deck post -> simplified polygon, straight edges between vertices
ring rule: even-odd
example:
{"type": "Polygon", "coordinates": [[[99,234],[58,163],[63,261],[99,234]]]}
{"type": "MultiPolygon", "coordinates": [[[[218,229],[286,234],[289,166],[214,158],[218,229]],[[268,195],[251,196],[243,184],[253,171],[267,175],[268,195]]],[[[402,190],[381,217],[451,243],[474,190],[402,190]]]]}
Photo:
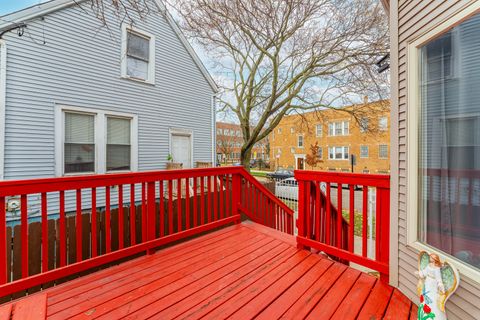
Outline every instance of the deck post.
{"type": "MultiPolygon", "coordinates": [[[[241,195],[241,182],[240,175],[238,174],[233,174],[232,177],[232,202],[231,206],[232,210],[232,215],[238,215],[240,214],[239,210],[239,206],[241,195]]],[[[240,223],[241,218],[235,221],[236,224],[240,223]]]]}
{"type": "MultiPolygon", "coordinates": [[[[390,198],[389,189],[385,188],[378,187],[377,190],[376,217],[376,232],[378,244],[376,246],[376,256],[379,261],[384,263],[389,264],[389,247],[390,227],[389,229],[390,221],[390,214],[389,210],[390,206],[390,198]]],[[[388,283],[389,281],[389,273],[385,274],[381,273],[380,278],[383,282],[388,283]]]]}
{"type": "Polygon", "coordinates": [[[305,206],[305,181],[303,180],[299,180],[298,183],[298,214],[296,223],[298,232],[297,237],[297,248],[301,249],[305,249],[304,245],[300,243],[298,237],[305,237],[305,225],[304,225],[306,209],[305,206]]]}
{"type": "MultiPolygon", "coordinates": [[[[147,241],[155,240],[155,211],[156,207],[155,190],[155,182],[148,182],[147,185],[147,241]]],[[[148,255],[152,254],[156,251],[150,247],[147,251],[148,255]]]]}

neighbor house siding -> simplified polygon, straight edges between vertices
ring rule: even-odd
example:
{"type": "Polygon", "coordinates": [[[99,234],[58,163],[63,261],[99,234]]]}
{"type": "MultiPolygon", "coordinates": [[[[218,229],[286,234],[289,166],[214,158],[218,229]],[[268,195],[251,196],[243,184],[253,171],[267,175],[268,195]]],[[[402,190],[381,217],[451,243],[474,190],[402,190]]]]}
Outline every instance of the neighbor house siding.
{"type": "MultiPolygon", "coordinates": [[[[408,1],[390,1],[390,6],[391,14],[391,24],[392,39],[397,42],[392,44],[392,50],[398,50],[398,56],[392,53],[392,59],[396,59],[392,64],[392,72],[397,74],[399,79],[391,78],[395,83],[392,87],[393,92],[392,111],[392,122],[398,122],[398,128],[392,125],[392,130],[396,130],[391,137],[399,141],[391,141],[398,146],[398,150],[392,149],[396,153],[392,156],[394,164],[398,166],[398,179],[391,180],[397,184],[391,187],[394,192],[398,190],[396,194],[392,194],[393,209],[398,208],[398,254],[391,256],[396,260],[391,263],[398,266],[398,273],[392,277],[398,281],[399,288],[411,299],[418,302],[416,291],[417,278],[414,273],[417,269],[417,256],[418,252],[407,245],[407,162],[407,113],[407,45],[419,36],[467,5],[470,1],[418,1],[414,0],[408,1]]],[[[470,279],[463,275],[459,289],[447,304],[449,319],[480,319],[480,305],[479,300],[480,294],[479,279],[470,279]]]]}
{"type": "Polygon", "coordinates": [[[138,170],[164,169],[169,149],[169,128],[187,128],[193,131],[194,161],[212,161],[212,100],[213,90],[165,17],[160,13],[148,15],[146,20],[137,19],[135,27],[154,35],[156,39],[155,64],[155,86],[120,78],[121,40],[120,22],[107,11],[107,26],[102,26],[90,11],[89,3],[84,3],[82,9],[75,5],[46,15],[44,21],[37,19],[30,21],[23,37],[18,37],[14,31],[4,35],[8,48],[6,83],[5,179],[23,179],[55,176],[55,144],[54,111],[56,105],[74,106],[133,114],[138,115],[138,170]]]}

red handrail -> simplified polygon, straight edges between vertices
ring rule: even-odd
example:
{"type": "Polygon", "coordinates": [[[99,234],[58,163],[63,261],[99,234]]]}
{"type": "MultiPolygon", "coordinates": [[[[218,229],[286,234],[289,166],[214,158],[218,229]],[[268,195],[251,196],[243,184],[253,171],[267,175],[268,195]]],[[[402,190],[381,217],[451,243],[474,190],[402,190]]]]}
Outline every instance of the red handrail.
{"type": "Polygon", "coordinates": [[[356,263],[375,270],[379,271],[382,279],[388,282],[389,266],[389,207],[390,177],[386,175],[379,175],[309,171],[295,171],[295,176],[299,184],[298,233],[297,242],[300,247],[307,248],[314,248],[342,260],[356,263]],[[376,195],[375,228],[376,237],[375,244],[375,258],[369,258],[367,254],[367,198],[369,188],[375,188],[376,195]],[[356,186],[361,186],[363,199],[362,212],[362,244],[361,253],[356,253],[354,240],[355,190],[356,186]],[[349,197],[349,223],[345,224],[342,214],[343,208],[342,202],[343,198],[343,192],[347,192],[349,197]],[[331,191],[332,184],[337,184],[337,207],[332,206],[331,191]],[[348,186],[347,191],[342,190],[344,185],[348,186]],[[322,191],[321,185],[325,185],[325,191],[322,191]]]}
{"type": "Polygon", "coordinates": [[[216,228],[240,221],[242,212],[255,221],[279,230],[293,234],[293,211],[276,197],[241,167],[223,167],[95,175],[10,181],[0,181],[0,296],[4,296],[143,252],[152,253],[157,247],[216,228]],[[7,226],[5,205],[7,197],[19,196],[21,201],[19,227],[8,227],[11,236],[7,239],[7,226]],[[40,230],[41,238],[31,242],[30,228],[35,227],[30,220],[31,204],[40,207],[40,230]],[[40,260],[37,270],[28,269],[34,257],[30,257],[29,243],[39,247],[40,260]],[[21,272],[11,270],[6,256],[13,257],[21,272]],[[53,233],[56,237],[52,243],[49,236],[53,233]],[[54,224],[48,224],[52,217],[56,220],[54,224]],[[14,256],[15,251],[22,254],[14,256]]]}
{"type": "Polygon", "coordinates": [[[278,198],[255,178],[242,168],[242,176],[243,180],[242,187],[242,200],[241,198],[239,209],[249,217],[253,221],[286,233],[294,235],[294,211],[278,198]]]}

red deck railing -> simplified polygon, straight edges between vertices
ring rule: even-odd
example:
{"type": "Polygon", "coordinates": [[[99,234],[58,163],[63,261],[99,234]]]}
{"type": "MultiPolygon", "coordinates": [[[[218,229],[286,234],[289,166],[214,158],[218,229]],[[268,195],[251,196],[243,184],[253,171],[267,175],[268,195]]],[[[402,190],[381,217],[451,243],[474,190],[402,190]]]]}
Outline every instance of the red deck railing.
{"type": "Polygon", "coordinates": [[[293,233],[293,212],[253,178],[241,167],[227,167],[112,174],[0,182],[0,296],[4,296],[68,276],[143,252],[151,253],[154,248],[219,227],[241,221],[239,208],[253,220],[285,232],[293,233]],[[20,219],[15,226],[7,226],[5,206],[7,198],[14,196],[20,198],[20,219]],[[40,216],[34,221],[31,215],[32,207],[40,208],[40,216]]]}
{"type": "Polygon", "coordinates": [[[313,248],[324,252],[339,259],[356,263],[375,270],[379,271],[383,279],[387,280],[389,271],[389,203],[390,177],[385,175],[338,173],[301,170],[303,171],[295,171],[295,177],[298,181],[299,187],[298,231],[297,242],[300,246],[313,248]],[[375,216],[375,258],[368,258],[367,243],[368,236],[367,232],[368,196],[369,188],[375,188],[376,195],[375,216]],[[355,253],[355,222],[355,198],[361,192],[362,202],[361,253],[355,253]],[[336,210],[332,210],[332,184],[336,185],[337,193],[336,210]],[[348,207],[344,208],[344,192],[348,192],[348,207]],[[348,212],[348,225],[342,215],[345,208],[348,212]],[[362,191],[355,191],[360,186],[362,191]],[[342,188],[348,186],[347,191],[342,188]]]}

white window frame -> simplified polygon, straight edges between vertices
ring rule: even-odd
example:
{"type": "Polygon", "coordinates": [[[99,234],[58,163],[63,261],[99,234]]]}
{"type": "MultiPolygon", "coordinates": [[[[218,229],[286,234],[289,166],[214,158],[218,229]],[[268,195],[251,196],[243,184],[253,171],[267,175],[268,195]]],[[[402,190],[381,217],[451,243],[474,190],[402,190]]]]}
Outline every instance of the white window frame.
{"type": "Polygon", "coordinates": [[[137,115],[118,112],[114,112],[100,109],[71,106],[61,105],[57,105],[55,109],[55,172],[57,177],[66,176],[77,176],[108,173],[131,172],[138,171],[138,117],[137,115]],[[95,172],[70,173],[65,173],[64,153],[65,133],[65,112],[87,114],[95,116],[94,124],[95,164],[95,172]],[[131,132],[131,166],[130,170],[112,171],[107,171],[106,167],[107,119],[108,116],[112,117],[132,119],[130,128],[131,132]]]}
{"type": "Polygon", "coordinates": [[[477,1],[470,4],[460,11],[446,19],[423,34],[407,45],[408,76],[407,83],[408,100],[407,121],[407,165],[408,169],[407,178],[407,197],[406,201],[407,205],[407,245],[411,248],[419,251],[424,250],[438,254],[442,260],[446,259],[456,267],[461,273],[474,282],[480,283],[480,272],[462,261],[437,249],[437,248],[421,242],[418,236],[418,220],[419,216],[418,203],[418,166],[419,154],[418,150],[419,146],[419,115],[421,111],[420,94],[420,49],[422,46],[436,38],[475,14],[480,12],[480,2],[477,1]]]}
{"type": "Polygon", "coordinates": [[[295,131],[294,127],[292,127],[291,126],[290,131],[292,134],[296,132],[295,131]]]}
{"type": "Polygon", "coordinates": [[[300,148],[304,148],[305,143],[304,138],[304,136],[302,135],[298,135],[297,138],[297,147],[300,148]],[[301,137],[302,145],[300,145],[300,144],[300,139],[301,137]]]}
{"type": "Polygon", "coordinates": [[[345,120],[341,121],[334,121],[329,123],[328,134],[330,136],[345,136],[350,135],[350,129],[349,122],[348,120],[345,120]],[[341,128],[341,134],[336,134],[336,125],[339,124],[340,124],[341,128]]]}
{"type": "Polygon", "coordinates": [[[130,80],[153,85],[155,84],[155,36],[152,34],[123,23],[121,27],[122,31],[121,50],[121,78],[128,79],[130,80]],[[149,38],[149,51],[148,74],[148,78],[144,80],[136,78],[130,77],[127,73],[127,34],[129,31],[145,37],[149,38]]]}
{"type": "Polygon", "coordinates": [[[359,155],[360,153],[360,158],[369,158],[369,146],[367,145],[360,145],[360,150],[359,155]],[[362,156],[362,147],[365,147],[366,149],[367,156],[366,154],[366,156],[362,156]]]}
{"type": "Polygon", "coordinates": [[[389,149],[388,144],[379,144],[378,147],[378,158],[383,160],[388,159],[388,154],[389,152],[388,147],[389,149]],[[381,157],[380,151],[381,147],[381,146],[386,146],[387,150],[387,153],[386,157],[381,157]]]}
{"type": "Polygon", "coordinates": [[[350,157],[350,147],[348,146],[328,146],[328,160],[339,161],[348,161],[350,157]],[[342,157],[339,159],[338,160],[335,156],[336,154],[335,149],[337,148],[342,148],[342,157]],[[347,149],[347,159],[343,158],[345,157],[345,152],[347,149]],[[333,153],[330,152],[331,148],[333,151],[333,153]],[[331,154],[333,154],[333,157],[331,157],[331,154]]]}
{"type": "Polygon", "coordinates": [[[322,137],[323,133],[323,125],[321,124],[317,124],[316,127],[316,137],[322,137]]]}
{"type": "Polygon", "coordinates": [[[388,131],[388,117],[380,117],[379,120],[379,131],[388,131]],[[384,119],[385,122],[385,126],[382,126],[381,124],[384,119]]]}
{"type": "Polygon", "coordinates": [[[0,180],[4,180],[4,171],[5,149],[5,128],[6,124],[5,120],[6,100],[6,80],[7,58],[7,48],[6,41],[0,38],[0,180]]]}

